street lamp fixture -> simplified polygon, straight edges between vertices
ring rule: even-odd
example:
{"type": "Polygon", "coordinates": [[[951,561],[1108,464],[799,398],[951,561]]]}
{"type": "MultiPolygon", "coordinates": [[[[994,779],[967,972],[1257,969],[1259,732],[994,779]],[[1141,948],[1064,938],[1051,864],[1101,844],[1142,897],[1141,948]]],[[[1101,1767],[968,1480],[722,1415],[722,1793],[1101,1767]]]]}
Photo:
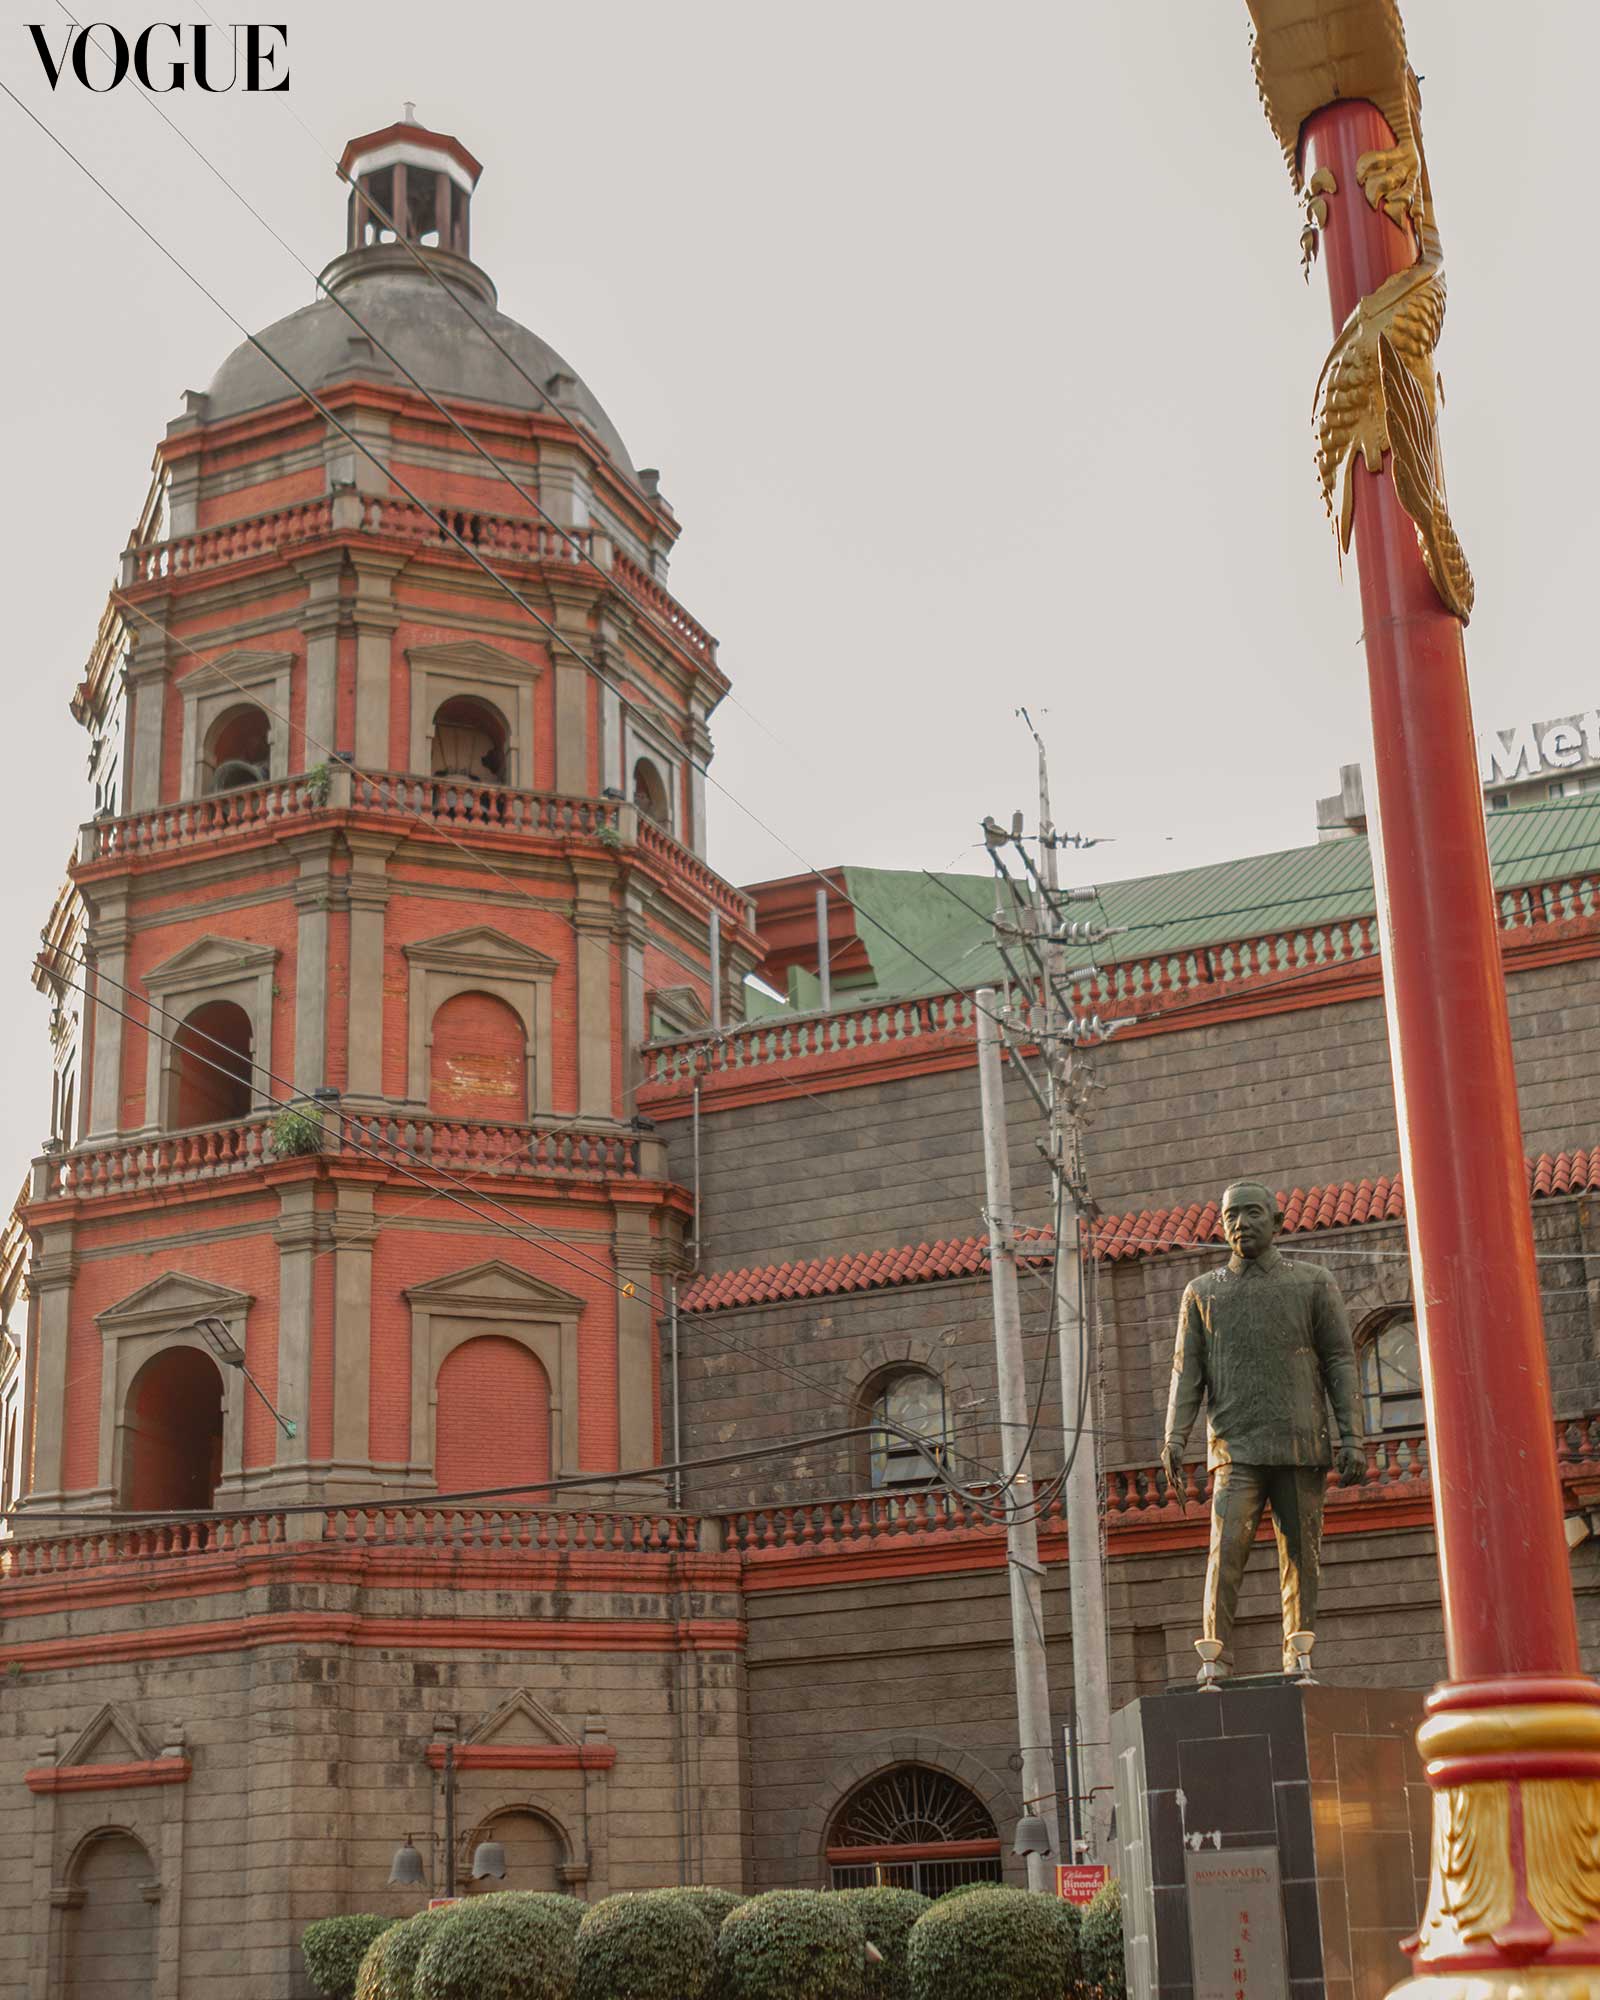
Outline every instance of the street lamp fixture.
{"type": "Polygon", "coordinates": [[[281,1415],[250,1372],[246,1364],[245,1351],[228,1326],[215,1315],[204,1317],[193,1323],[193,1330],[200,1334],[216,1356],[224,1365],[238,1370],[267,1409],[286,1437],[293,1440],[298,1432],[295,1422],[281,1415]]]}

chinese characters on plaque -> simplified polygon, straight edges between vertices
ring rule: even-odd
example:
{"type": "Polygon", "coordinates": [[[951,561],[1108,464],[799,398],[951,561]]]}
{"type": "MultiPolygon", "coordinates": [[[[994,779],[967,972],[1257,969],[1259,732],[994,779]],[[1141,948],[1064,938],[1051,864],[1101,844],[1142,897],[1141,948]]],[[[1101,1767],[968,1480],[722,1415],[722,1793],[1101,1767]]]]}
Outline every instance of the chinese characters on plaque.
{"type": "Polygon", "coordinates": [[[1251,1848],[1185,1855],[1194,1978],[1194,2000],[1281,2000],[1288,1990],[1278,1855],[1275,1848],[1251,1848]]]}

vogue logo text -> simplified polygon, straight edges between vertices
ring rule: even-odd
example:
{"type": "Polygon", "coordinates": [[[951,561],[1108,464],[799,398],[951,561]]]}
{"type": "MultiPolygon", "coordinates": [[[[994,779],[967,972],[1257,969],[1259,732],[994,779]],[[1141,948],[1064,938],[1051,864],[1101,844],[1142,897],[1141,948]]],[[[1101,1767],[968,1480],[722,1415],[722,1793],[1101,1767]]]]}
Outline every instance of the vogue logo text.
{"type": "Polygon", "coordinates": [[[53,91],[67,74],[84,88],[101,94],[115,88],[131,75],[144,89],[161,94],[189,87],[216,94],[237,88],[255,92],[285,91],[289,88],[286,24],[234,23],[227,27],[159,22],[147,26],[131,39],[120,29],[106,22],[69,27],[58,51],[52,51],[43,24],[26,24],[53,91]]]}

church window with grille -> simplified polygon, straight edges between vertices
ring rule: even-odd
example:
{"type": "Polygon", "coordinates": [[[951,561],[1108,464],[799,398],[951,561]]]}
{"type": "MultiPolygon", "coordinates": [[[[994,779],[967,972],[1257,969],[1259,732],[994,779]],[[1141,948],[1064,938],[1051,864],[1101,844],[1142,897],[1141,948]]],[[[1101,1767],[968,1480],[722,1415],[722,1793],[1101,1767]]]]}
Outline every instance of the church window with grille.
{"type": "Polygon", "coordinates": [[[902,1765],[876,1775],[853,1794],[836,1815],[828,1833],[827,1858],[830,1888],[839,1889],[882,1886],[912,1889],[933,1897],[967,1882],[1000,1882],[1002,1875],[998,1830],[991,1815],[972,1792],[946,1773],[921,1765],[902,1765]]]}
{"type": "Polygon", "coordinates": [[[1417,1330],[1411,1312],[1407,1309],[1386,1317],[1359,1339],[1358,1360],[1365,1426],[1368,1435],[1419,1431],[1425,1423],[1420,1378],[1420,1358],[1417,1330]]]}
{"type": "Polygon", "coordinates": [[[929,1485],[938,1475],[929,1455],[942,1462],[949,1443],[944,1389],[937,1377],[923,1370],[905,1370],[880,1380],[868,1393],[869,1422],[873,1427],[869,1442],[870,1485],[877,1491],[929,1485]]]}

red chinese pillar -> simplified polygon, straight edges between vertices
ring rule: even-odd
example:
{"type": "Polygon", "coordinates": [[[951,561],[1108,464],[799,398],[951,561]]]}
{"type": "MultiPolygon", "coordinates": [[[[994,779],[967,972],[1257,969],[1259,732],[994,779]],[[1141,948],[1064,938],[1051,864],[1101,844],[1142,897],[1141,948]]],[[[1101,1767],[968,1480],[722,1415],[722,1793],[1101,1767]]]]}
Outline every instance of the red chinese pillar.
{"type": "MultiPolygon", "coordinates": [[[[1508,2000],[1513,1993],[1600,1997],[1600,1816],[1600,1686],[1580,1675],[1528,1190],[1460,618],[1428,571],[1414,511],[1402,504],[1394,443],[1412,389],[1379,372],[1382,471],[1352,452],[1353,515],[1374,734],[1371,810],[1387,1010],[1423,1367],[1449,1676],[1429,1699],[1419,1741],[1434,1792],[1433,1878],[1405,1995],[1508,2000]]],[[[1394,275],[1417,265],[1421,231],[1367,199],[1357,161],[1396,147],[1395,134],[1372,103],[1345,99],[1317,110],[1301,124],[1301,173],[1326,207],[1318,210],[1336,332],[1394,275]]]]}

